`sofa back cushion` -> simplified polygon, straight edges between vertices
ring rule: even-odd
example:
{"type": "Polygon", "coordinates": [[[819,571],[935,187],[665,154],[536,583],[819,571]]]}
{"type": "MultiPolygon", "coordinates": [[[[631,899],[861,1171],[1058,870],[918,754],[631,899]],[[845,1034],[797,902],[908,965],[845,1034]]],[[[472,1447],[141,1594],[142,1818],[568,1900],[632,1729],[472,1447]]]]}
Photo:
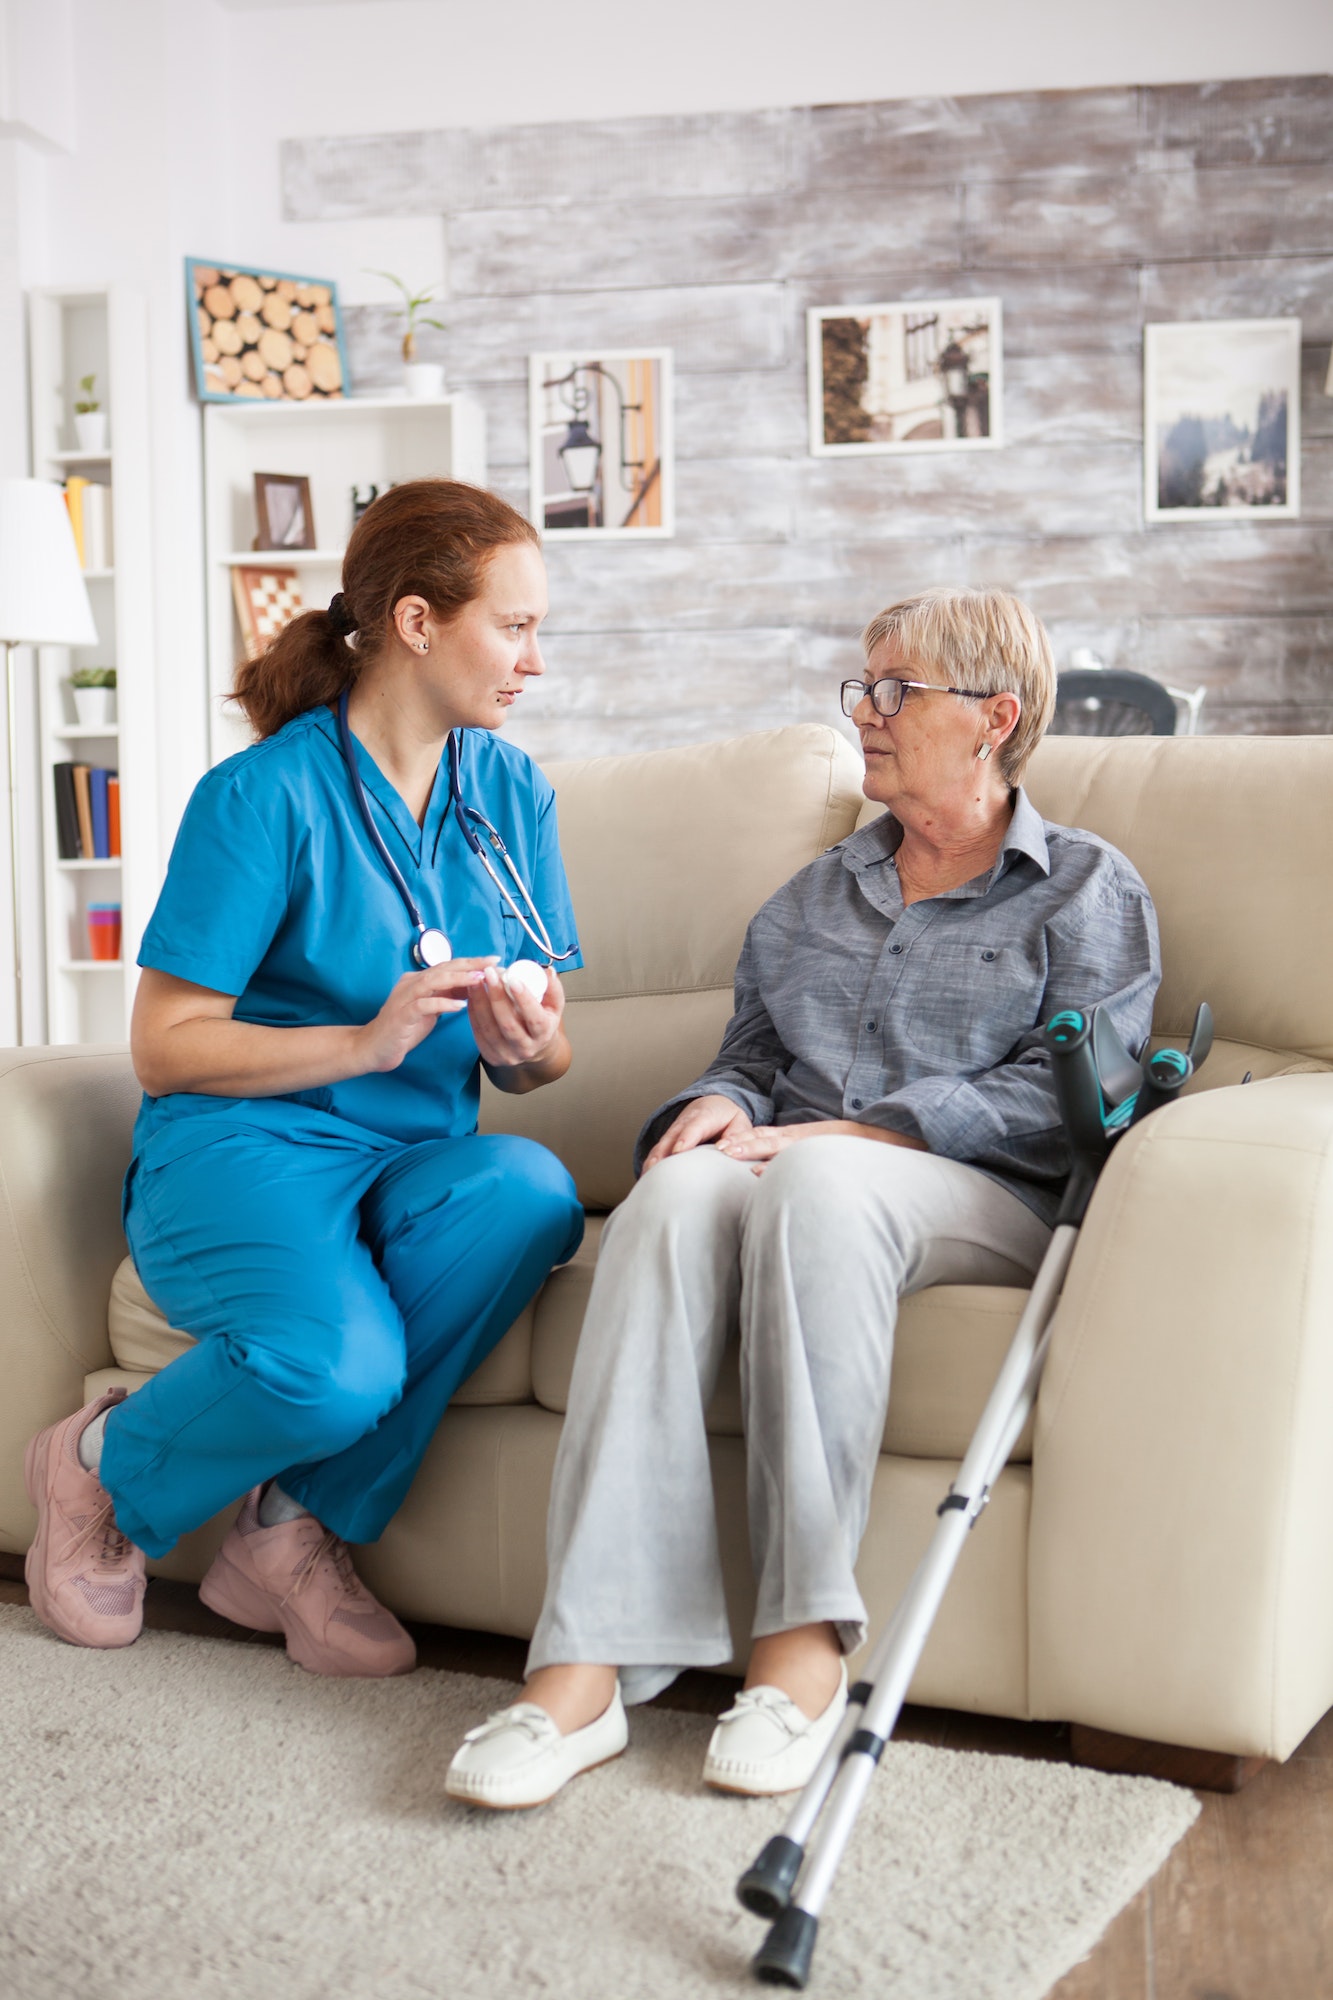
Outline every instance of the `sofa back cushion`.
{"type": "Polygon", "coordinates": [[[803,725],[720,743],[549,766],[586,968],[567,975],[567,1027],[576,1062],[567,1080],[518,1099],[483,1086],[482,1130],[523,1133],[548,1145],[572,1171],[585,1207],[609,1209],[630,1190],[633,1139],[653,1106],[698,1075],[715,1053],[731,1009],[733,971],[748,921],[764,900],[795,872],[853,829],[862,801],[860,759],[843,736],[823,725],[803,725]]]}
{"type": "Polygon", "coordinates": [[[1212,1007],[1220,1047],[1203,1079],[1214,1084],[1238,1080],[1247,1067],[1260,1077],[1292,1066],[1292,1056],[1322,1065],[1333,1060],[1333,925],[1328,918],[1333,885],[1333,737],[1274,738],[1213,736],[1198,738],[1047,738],[1036,752],[1027,784],[1045,818],[1094,830],[1125,853],[1141,872],[1154,898],[1162,931],[1163,975],[1154,1026],[1173,1041],[1186,1036],[1200,999],[1212,1007]]]}

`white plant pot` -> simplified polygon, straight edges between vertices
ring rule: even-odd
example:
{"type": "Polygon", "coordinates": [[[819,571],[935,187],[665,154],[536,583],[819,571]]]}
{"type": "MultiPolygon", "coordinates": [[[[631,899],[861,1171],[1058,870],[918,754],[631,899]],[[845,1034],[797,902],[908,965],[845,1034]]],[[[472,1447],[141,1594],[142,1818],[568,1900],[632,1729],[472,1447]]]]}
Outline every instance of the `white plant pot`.
{"type": "Polygon", "coordinates": [[[442,364],[429,362],[414,362],[404,364],[404,382],[409,397],[422,400],[437,399],[444,394],[444,370],[442,364]]]}
{"type": "Polygon", "coordinates": [[[103,410],[89,413],[76,414],[73,419],[79,449],[91,455],[104,453],[107,449],[108,435],[108,416],[103,410]]]}
{"type": "Polygon", "coordinates": [[[71,689],[74,704],[77,726],[90,730],[114,726],[117,720],[117,689],[104,687],[76,688],[71,689]]]}

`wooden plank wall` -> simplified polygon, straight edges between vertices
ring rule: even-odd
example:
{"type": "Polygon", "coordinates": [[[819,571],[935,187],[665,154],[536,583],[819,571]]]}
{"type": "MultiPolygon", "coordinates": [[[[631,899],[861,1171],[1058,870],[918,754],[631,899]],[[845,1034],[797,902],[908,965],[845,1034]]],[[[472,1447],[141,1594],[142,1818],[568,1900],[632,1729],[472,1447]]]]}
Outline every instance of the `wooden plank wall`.
{"type": "MultiPolygon", "coordinates": [[[[448,331],[420,344],[487,408],[493,484],[527,511],[526,360],[533,349],[670,344],[677,361],[678,533],[670,543],[552,544],[548,678],[526,696],[514,733],[538,755],[574,755],[712,738],[796,719],[833,719],[833,684],[860,666],[855,634],[875,609],[928,582],[1002,583],[1029,598],[1049,624],[1061,663],[1078,644],[1183,687],[1208,684],[1203,726],[1213,731],[1324,732],[1333,725],[1333,402],[1322,392],[1333,328],[1333,77],[799,108],[766,112],[290,141],[281,149],[285,211],[293,219],[441,212],[448,237],[448,331]],[[1142,329],[1145,321],[1300,314],[1304,331],[1302,520],[1145,528],[1141,505],[1142,329]],[[805,310],[810,304],[998,292],[1005,308],[1006,447],[997,454],[828,460],[806,454],[805,310]]],[[[349,314],[354,382],[364,389],[399,379],[393,318],[368,307],[349,314]]]]}

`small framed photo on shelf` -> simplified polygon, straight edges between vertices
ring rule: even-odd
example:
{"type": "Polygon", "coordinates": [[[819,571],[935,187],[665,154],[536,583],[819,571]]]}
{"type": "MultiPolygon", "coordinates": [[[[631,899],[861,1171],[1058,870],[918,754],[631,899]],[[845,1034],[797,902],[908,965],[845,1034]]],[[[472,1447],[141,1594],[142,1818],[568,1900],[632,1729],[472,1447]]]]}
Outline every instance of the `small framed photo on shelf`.
{"type": "Polygon", "coordinates": [[[1226,522],[1300,516],[1300,417],[1301,335],[1299,318],[1264,320],[1161,323],[1145,326],[1145,517],[1148,522],[1226,522]]]}
{"type": "Polygon", "coordinates": [[[811,308],[807,314],[810,453],[814,455],[860,455],[998,448],[1002,441],[1002,301],[997,297],[811,308]]]}
{"type": "Polygon", "coordinates": [[[674,534],[674,471],[672,418],[672,353],[669,349],[536,354],[530,357],[530,516],[546,535],[564,538],[668,537],[674,534]]]}
{"type": "Polygon", "coordinates": [[[256,564],[236,567],[232,572],[234,602],[247,658],[256,658],[292,619],[304,610],[298,573],[294,569],[256,564]]]}
{"type": "Polygon", "coordinates": [[[254,483],[257,534],[256,547],[260,550],[305,550],[317,547],[308,476],[255,472],[254,483]]]}
{"type": "Polygon", "coordinates": [[[188,311],[197,393],[201,401],[286,400],[302,402],[340,400],[348,393],[347,359],[336,285],[329,281],[187,257],[186,264],[188,311]]]}

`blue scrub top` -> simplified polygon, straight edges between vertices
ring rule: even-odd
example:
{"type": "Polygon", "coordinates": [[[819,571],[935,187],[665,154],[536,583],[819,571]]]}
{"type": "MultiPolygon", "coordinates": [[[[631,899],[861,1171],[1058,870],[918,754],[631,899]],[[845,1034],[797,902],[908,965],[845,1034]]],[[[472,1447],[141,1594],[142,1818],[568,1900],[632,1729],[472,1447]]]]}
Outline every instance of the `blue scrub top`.
{"type": "MultiPolygon", "coordinates": [[[[369,1023],[402,973],[414,970],[413,929],[400,894],[377,854],[356,806],[332,711],[322,707],[298,716],[271,737],[227,759],[202,778],[188,804],[137,963],[237,998],[234,1019],[278,1027],[369,1023]]],[[[445,1015],[398,1068],[280,1097],[243,1099],[182,1093],[144,1099],[135,1130],[135,1156],[165,1157],[212,1137],[212,1119],[336,1140],[339,1120],[398,1144],[470,1134],[477,1125],[481,1066],[468,1015],[445,1015]]],[[[541,958],[463,838],[450,805],[447,760],[442,758],[422,827],[363,746],[352,739],[371,811],[427,923],[444,929],[456,957],[541,958]]],[[[559,952],[576,944],[573,912],[560,852],[553,789],[529,757],[494,732],[471,729],[462,738],[462,797],[498,828],[559,952]]],[[[577,952],[560,970],[583,964],[577,952]]]]}

